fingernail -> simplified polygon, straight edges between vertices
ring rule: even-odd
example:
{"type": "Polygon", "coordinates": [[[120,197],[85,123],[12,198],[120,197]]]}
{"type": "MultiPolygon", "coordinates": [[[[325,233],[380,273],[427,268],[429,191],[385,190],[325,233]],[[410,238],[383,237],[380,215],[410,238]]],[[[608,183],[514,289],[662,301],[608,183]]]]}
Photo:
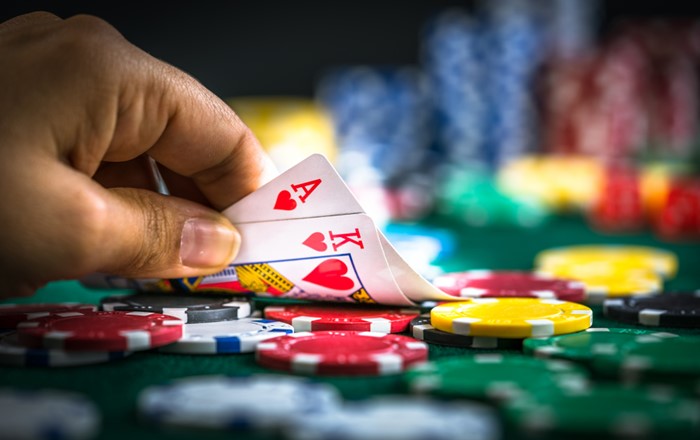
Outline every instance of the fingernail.
{"type": "Polygon", "coordinates": [[[211,268],[229,264],[233,259],[238,249],[239,235],[234,228],[218,222],[201,218],[194,218],[186,221],[183,227],[180,246],[180,255],[182,264],[189,267],[200,268],[211,268]]]}

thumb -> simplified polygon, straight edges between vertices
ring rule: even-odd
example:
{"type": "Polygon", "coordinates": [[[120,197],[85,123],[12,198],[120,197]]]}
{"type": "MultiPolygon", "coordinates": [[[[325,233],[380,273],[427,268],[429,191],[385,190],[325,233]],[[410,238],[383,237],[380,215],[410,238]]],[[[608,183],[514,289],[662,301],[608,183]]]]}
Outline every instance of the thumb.
{"type": "Polygon", "coordinates": [[[239,249],[240,235],[231,223],[220,213],[193,202],[175,197],[165,196],[146,190],[127,188],[109,189],[110,212],[104,246],[105,254],[99,271],[137,278],[175,278],[202,275],[221,271],[233,260],[239,249]]]}

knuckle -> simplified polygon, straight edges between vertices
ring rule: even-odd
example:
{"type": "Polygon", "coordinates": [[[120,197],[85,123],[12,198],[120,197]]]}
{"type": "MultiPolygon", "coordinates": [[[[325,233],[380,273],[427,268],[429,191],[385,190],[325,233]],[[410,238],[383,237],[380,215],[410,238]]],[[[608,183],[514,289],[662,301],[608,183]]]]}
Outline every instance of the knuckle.
{"type": "Polygon", "coordinates": [[[118,31],[108,23],[100,18],[88,15],[78,15],[65,20],[62,29],[60,41],[62,55],[70,61],[72,65],[84,68],[95,69],[101,74],[108,75],[112,69],[118,67],[119,63],[115,62],[116,54],[120,52],[120,47],[124,46],[124,39],[118,31]]]}
{"type": "Polygon", "coordinates": [[[95,16],[84,14],[76,15],[65,20],[66,29],[75,33],[76,36],[82,41],[86,35],[93,39],[96,37],[107,37],[112,38],[120,35],[114,27],[104,20],[95,16]]]}

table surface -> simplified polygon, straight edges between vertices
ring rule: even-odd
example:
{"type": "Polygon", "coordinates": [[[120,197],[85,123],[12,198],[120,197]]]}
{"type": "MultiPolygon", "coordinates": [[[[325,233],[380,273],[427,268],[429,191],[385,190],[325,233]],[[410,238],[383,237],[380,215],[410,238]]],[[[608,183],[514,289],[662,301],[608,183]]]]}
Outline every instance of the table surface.
{"type": "MultiPolygon", "coordinates": [[[[136,405],[137,394],[147,386],[186,376],[216,374],[245,375],[272,371],[257,366],[252,354],[220,356],[201,356],[166,354],[150,351],[135,354],[123,360],[91,366],[56,368],[34,368],[0,367],[0,386],[14,386],[24,388],[54,388],[78,391],[90,397],[99,406],[103,416],[101,439],[147,438],[154,439],[166,438],[179,439],[191,438],[193,433],[182,431],[162,431],[138,419],[136,405]]],[[[446,228],[457,232],[458,242],[456,254],[438,264],[447,271],[454,271],[481,268],[531,270],[535,253],[551,247],[579,244],[633,244],[655,246],[675,252],[679,259],[679,274],[665,284],[665,290],[697,290],[700,285],[700,243],[671,243],[660,241],[649,232],[621,235],[605,235],[590,230],[580,218],[563,217],[554,219],[548,226],[535,229],[479,229],[460,227],[445,219],[432,219],[423,225],[446,228]]],[[[314,380],[328,382],[336,386],[347,400],[366,398],[372,395],[405,393],[400,375],[379,377],[315,377],[314,380]]],[[[49,284],[30,298],[7,300],[3,302],[47,302],[76,301],[96,304],[104,296],[127,291],[106,291],[85,289],[75,281],[62,281],[49,284]]],[[[430,345],[430,359],[481,352],[476,350],[430,345]]],[[[594,327],[623,327],[624,325],[603,318],[600,307],[594,307],[594,327]]],[[[197,438],[212,439],[228,437],[225,433],[207,432],[197,434],[197,438]]],[[[678,331],[666,329],[677,333],[700,335],[700,329],[678,331]]],[[[258,308],[270,303],[267,299],[255,300],[258,308]]],[[[259,433],[251,433],[246,438],[267,438],[259,433]]]]}

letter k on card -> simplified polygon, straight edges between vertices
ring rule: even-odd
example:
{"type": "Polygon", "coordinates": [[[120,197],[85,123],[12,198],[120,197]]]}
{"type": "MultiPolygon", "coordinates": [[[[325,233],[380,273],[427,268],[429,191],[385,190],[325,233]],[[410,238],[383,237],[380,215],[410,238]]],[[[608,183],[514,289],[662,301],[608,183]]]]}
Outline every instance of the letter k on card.
{"type": "Polygon", "coordinates": [[[309,157],[222,212],[235,224],[316,217],[348,214],[363,213],[362,208],[333,167],[324,156],[316,154],[309,157]]]}

